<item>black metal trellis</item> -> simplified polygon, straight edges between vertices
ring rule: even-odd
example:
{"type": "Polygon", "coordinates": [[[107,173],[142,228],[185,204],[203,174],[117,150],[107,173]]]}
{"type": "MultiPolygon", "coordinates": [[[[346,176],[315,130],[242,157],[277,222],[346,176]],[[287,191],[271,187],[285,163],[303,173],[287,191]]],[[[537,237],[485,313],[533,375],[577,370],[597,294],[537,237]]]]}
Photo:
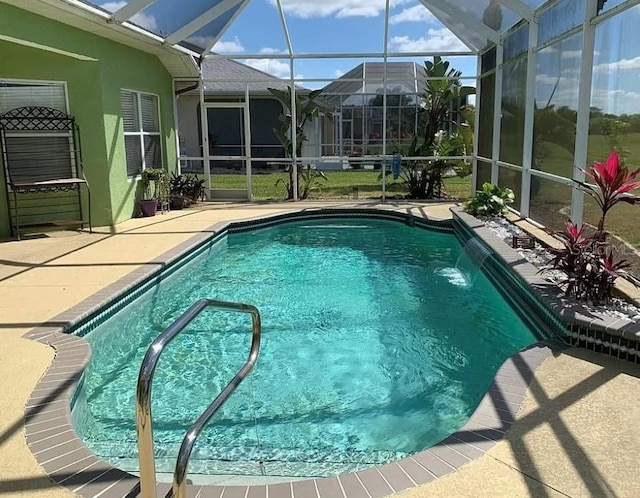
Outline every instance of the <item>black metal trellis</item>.
{"type": "MultiPolygon", "coordinates": [[[[44,107],[29,106],[12,109],[0,116],[0,146],[2,154],[3,172],[7,189],[7,204],[11,225],[12,234],[19,239],[21,229],[74,226],[83,227],[87,224],[91,232],[91,201],[89,185],[83,171],[79,129],[74,117],[55,109],[44,107]],[[37,220],[38,216],[42,216],[42,212],[21,214],[18,194],[34,194],[47,192],[76,192],[78,219],[57,219],[45,222],[37,220]],[[87,219],[85,220],[81,193],[83,184],[87,193],[87,219]],[[36,217],[36,221],[24,221],[21,216],[26,219],[36,217]]],[[[53,215],[61,218],[68,214],[69,205],[62,203],[61,211],[45,213],[49,216],[53,215]]],[[[54,201],[50,206],[43,206],[50,208],[57,207],[54,201]]]]}

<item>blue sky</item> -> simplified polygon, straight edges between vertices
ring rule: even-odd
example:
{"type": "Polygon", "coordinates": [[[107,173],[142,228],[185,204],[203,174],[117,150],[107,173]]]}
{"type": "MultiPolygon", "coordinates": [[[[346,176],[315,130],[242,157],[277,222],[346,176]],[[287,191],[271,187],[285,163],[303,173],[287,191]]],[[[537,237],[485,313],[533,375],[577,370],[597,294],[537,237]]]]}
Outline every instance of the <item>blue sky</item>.
{"type": "MultiPolygon", "coordinates": [[[[281,0],[295,53],[315,54],[330,53],[382,53],[384,40],[384,16],[385,0],[281,0]]],[[[214,49],[217,53],[228,54],[240,61],[280,77],[289,78],[289,65],[287,60],[267,56],[277,53],[286,54],[287,47],[277,8],[276,0],[252,0],[226,32],[214,49]],[[260,60],[243,60],[243,54],[265,54],[267,58],[260,60]]],[[[416,0],[391,0],[389,50],[394,52],[449,51],[465,51],[469,49],[416,0]]],[[[337,59],[323,60],[296,60],[295,76],[307,79],[320,78],[335,78],[364,61],[353,59],[343,60],[337,59]]],[[[163,26],[162,16],[169,7],[167,0],[159,0],[131,20],[155,32],[170,31],[171,25],[163,26]]],[[[476,67],[475,57],[458,57],[452,60],[453,66],[469,76],[475,75],[476,67]]],[[[113,12],[126,3],[121,0],[100,5],[113,12]]],[[[193,2],[203,4],[205,0],[189,0],[193,2]]],[[[424,59],[414,59],[421,64],[424,59]]]]}
{"type": "MultiPolygon", "coordinates": [[[[384,45],[384,1],[369,0],[341,1],[320,1],[290,0],[283,3],[293,46],[295,52],[308,54],[329,53],[382,53],[384,45]]],[[[400,1],[391,10],[389,38],[389,50],[395,52],[413,52],[437,50],[450,51],[469,50],[422,5],[409,1],[400,1]]],[[[256,54],[275,50],[284,52],[286,45],[276,7],[271,0],[253,0],[225,35],[217,48],[221,52],[231,53],[235,50],[256,54]]],[[[333,78],[346,72],[362,61],[351,59],[345,60],[333,59],[329,60],[300,60],[296,62],[295,75],[307,78],[333,78]]],[[[271,60],[247,61],[246,62],[276,75],[287,77],[289,73],[287,61],[271,60]]],[[[457,68],[469,75],[475,75],[475,57],[470,57],[465,60],[458,58],[457,68]]]]}

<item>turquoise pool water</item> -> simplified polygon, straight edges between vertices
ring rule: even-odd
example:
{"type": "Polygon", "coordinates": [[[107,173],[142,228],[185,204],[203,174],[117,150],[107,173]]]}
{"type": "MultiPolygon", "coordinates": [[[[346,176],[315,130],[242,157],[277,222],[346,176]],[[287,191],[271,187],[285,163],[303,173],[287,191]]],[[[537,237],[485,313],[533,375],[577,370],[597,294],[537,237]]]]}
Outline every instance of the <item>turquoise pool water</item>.
{"type": "MultiPolygon", "coordinates": [[[[537,339],[480,272],[472,280],[455,269],[463,248],[454,235],[438,233],[393,222],[368,219],[291,222],[266,229],[229,235],[85,336],[94,352],[73,410],[75,426],[87,445],[100,456],[125,470],[136,470],[137,460],[134,406],[135,385],[142,358],[151,341],[200,297],[255,304],[262,314],[263,336],[260,357],[255,369],[204,431],[195,449],[189,472],[315,476],[351,471],[401,458],[429,447],[459,429],[473,412],[503,360],[537,339]]],[[[157,370],[153,391],[153,410],[158,470],[172,471],[179,445],[186,430],[247,359],[250,341],[250,317],[206,311],[166,349],[157,370]]]]}

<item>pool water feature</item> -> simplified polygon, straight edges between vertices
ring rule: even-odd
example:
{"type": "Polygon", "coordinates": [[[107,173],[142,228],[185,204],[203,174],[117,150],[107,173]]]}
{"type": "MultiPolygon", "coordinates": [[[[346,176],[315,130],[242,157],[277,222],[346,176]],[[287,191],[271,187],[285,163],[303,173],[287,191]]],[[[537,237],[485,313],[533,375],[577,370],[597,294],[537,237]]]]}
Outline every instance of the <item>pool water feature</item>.
{"type": "MultiPolygon", "coordinates": [[[[90,450],[123,470],[136,470],[137,456],[134,409],[135,384],[142,358],[151,341],[198,299],[209,298],[253,304],[261,311],[263,330],[261,354],[254,370],[205,429],[192,455],[189,473],[306,476],[321,476],[353,471],[404,457],[437,443],[463,425],[476,408],[504,359],[538,340],[480,272],[471,287],[456,286],[441,271],[454,268],[463,248],[455,236],[371,218],[297,222],[226,236],[85,336],[93,352],[72,412],[76,428],[90,450]]],[[[153,387],[153,413],[158,471],[171,473],[180,442],[189,426],[233,376],[249,354],[251,324],[249,317],[205,311],[167,347],[160,361],[153,387]]]]}
{"type": "Polygon", "coordinates": [[[491,252],[486,246],[476,238],[472,238],[466,242],[456,262],[455,267],[445,267],[439,270],[439,274],[447,279],[454,285],[465,287],[469,287],[473,285],[476,277],[480,274],[483,263],[490,256],[491,252]]]}

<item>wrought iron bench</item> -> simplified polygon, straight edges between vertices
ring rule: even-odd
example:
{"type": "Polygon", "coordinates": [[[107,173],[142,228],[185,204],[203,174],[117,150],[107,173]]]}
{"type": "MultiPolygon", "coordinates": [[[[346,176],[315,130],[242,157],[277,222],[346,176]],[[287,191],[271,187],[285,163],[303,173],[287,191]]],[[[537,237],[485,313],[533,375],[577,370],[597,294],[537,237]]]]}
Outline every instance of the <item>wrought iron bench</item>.
{"type": "Polygon", "coordinates": [[[83,173],[79,129],[74,117],[52,108],[30,106],[12,109],[0,116],[0,144],[5,182],[7,186],[7,202],[12,232],[19,240],[21,231],[71,227],[89,227],[91,232],[91,202],[89,185],[83,173]],[[87,190],[87,215],[85,220],[83,207],[82,190],[87,190]]]}

